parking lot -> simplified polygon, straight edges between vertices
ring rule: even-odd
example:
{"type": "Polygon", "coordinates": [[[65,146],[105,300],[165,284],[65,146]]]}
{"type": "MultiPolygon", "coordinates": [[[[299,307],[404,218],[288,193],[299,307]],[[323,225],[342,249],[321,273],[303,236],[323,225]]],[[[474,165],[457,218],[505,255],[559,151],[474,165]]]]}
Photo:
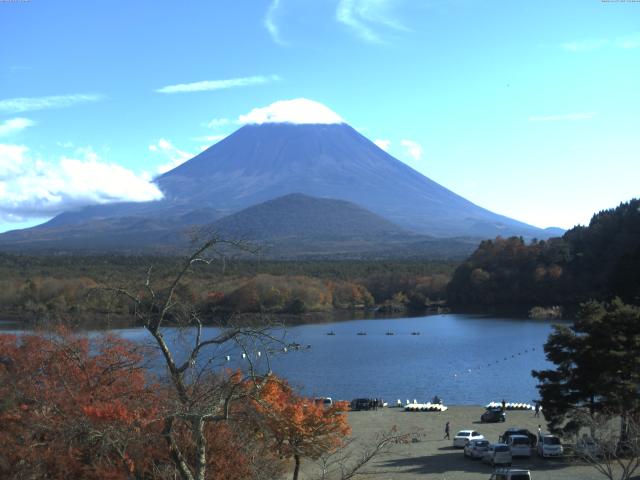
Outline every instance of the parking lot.
{"type": "MultiPolygon", "coordinates": [[[[365,470],[376,474],[374,478],[399,480],[422,479],[455,480],[488,479],[493,471],[491,467],[478,461],[465,458],[462,449],[453,448],[451,440],[443,440],[445,422],[450,421],[451,439],[459,429],[474,429],[481,433],[491,442],[497,442],[500,435],[509,427],[522,427],[536,433],[539,422],[545,430],[544,418],[535,418],[532,411],[508,411],[505,423],[481,423],[479,419],[485,408],[463,406],[450,408],[445,412],[407,412],[399,408],[385,408],[374,411],[349,412],[349,420],[355,437],[361,445],[372,444],[378,432],[387,431],[395,425],[401,432],[414,432],[415,441],[393,445],[390,452],[379,457],[365,470]]],[[[513,460],[513,467],[530,468],[533,480],[587,480],[603,478],[594,468],[569,457],[558,459],[540,459],[534,452],[530,458],[517,458],[513,460]]],[[[307,463],[306,473],[312,473],[313,468],[307,463]]]]}

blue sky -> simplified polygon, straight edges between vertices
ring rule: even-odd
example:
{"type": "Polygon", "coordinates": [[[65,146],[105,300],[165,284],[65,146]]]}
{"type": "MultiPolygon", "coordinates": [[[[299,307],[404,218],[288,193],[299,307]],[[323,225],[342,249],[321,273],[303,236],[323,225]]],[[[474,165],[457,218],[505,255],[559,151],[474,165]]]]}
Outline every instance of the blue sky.
{"type": "Polygon", "coordinates": [[[36,224],[63,210],[90,203],[158,197],[150,179],[237,129],[240,116],[283,99],[306,98],[321,102],[402,161],[446,187],[488,209],[542,227],[587,223],[593,213],[640,195],[640,3],[591,0],[521,2],[466,0],[364,0],[166,1],[106,2],[32,0],[0,2],[0,231],[36,224]]]}

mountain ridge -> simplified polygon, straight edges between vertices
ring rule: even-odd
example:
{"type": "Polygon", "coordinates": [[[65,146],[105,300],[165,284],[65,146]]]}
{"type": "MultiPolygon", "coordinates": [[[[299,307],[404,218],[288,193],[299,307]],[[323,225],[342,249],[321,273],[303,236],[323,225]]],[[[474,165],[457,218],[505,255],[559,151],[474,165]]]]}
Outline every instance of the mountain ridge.
{"type": "Polygon", "coordinates": [[[551,232],[496,214],[476,205],[421,174],[387,153],[347,124],[308,124],[266,123],[246,125],[193,158],[154,180],[164,195],[163,199],[151,202],[94,205],[63,213],[40,226],[0,235],[0,248],[12,247],[38,248],[45,244],[64,249],[66,242],[72,250],[83,240],[108,247],[110,235],[119,248],[136,249],[150,238],[166,238],[168,249],[177,242],[173,238],[190,227],[210,225],[223,218],[262,203],[291,194],[301,194],[316,198],[350,202],[405,230],[407,238],[415,234],[444,239],[452,237],[489,238],[514,235],[529,238],[548,238],[551,232]],[[131,243],[128,247],[126,239],[129,232],[131,243]]]}

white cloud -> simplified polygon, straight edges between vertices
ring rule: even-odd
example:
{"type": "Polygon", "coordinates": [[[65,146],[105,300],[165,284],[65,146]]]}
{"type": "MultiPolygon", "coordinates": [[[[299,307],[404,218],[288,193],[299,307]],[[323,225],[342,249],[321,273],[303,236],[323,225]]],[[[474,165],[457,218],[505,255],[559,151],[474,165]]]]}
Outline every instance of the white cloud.
{"type": "Polygon", "coordinates": [[[562,43],[561,46],[564,50],[572,52],[583,52],[595,50],[599,49],[603,47],[609,43],[608,40],[602,39],[592,39],[590,40],[574,41],[562,43]]]}
{"type": "Polygon", "coordinates": [[[9,136],[17,133],[26,128],[34,125],[35,124],[32,120],[25,118],[18,117],[4,121],[5,122],[0,123],[0,136],[9,136]]]}
{"type": "Polygon", "coordinates": [[[30,218],[41,218],[55,215],[63,211],[90,204],[101,204],[125,201],[135,202],[162,199],[162,193],[146,174],[139,175],[119,165],[102,161],[96,153],[89,148],[78,150],[81,158],[62,157],[55,163],[32,158],[27,147],[23,145],[0,144],[0,171],[4,173],[0,177],[0,220],[12,222],[21,221],[30,218]]]}
{"type": "Polygon", "coordinates": [[[340,0],[336,10],[336,19],[340,22],[354,30],[359,37],[368,42],[373,43],[383,43],[381,38],[374,28],[380,26],[390,28],[395,30],[408,31],[406,27],[392,17],[390,11],[395,4],[397,0],[340,0]]]}
{"type": "Polygon", "coordinates": [[[180,165],[196,155],[182,150],[176,147],[170,142],[162,137],[156,144],[149,145],[149,150],[155,153],[162,154],[169,162],[161,165],[157,169],[158,173],[162,174],[180,165]]]}
{"type": "Polygon", "coordinates": [[[415,160],[420,160],[423,154],[423,150],[422,146],[418,143],[414,141],[406,139],[400,141],[401,146],[402,146],[406,149],[406,153],[410,156],[415,160]]]}
{"type": "Polygon", "coordinates": [[[238,123],[245,124],[282,123],[305,124],[334,124],[345,123],[341,117],[326,106],[318,102],[303,98],[296,99],[277,101],[263,108],[255,108],[245,115],[240,115],[238,123]]]}
{"type": "Polygon", "coordinates": [[[615,42],[616,47],[624,49],[631,49],[640,48],[640,32],[634,34],[623,37],[619,37],[615,42]]]}
{"type": "Polygon", "coordinates": [[[81,103],[96,102],[104,98],[104,95],[94,94],[72,94],[68,95],[49,96],[39,97],[23,97],[0,100],[0,112],[9,112],[13,113],[54,108],[60,108],[69,107],[81,103]]]}
{"type": "Polygon", "coordinates": [[[227,118],[214,118],[205,124],[206,127],[211,128],[216,128],[229,125],[235,122],[227,118]]]}
{"type": "Polygon", "coordinates": [[[576,112],[578,113],[573,113],[554,115],[540,115],[527,117],[529,121],[543,122],[554,121],[576,121],[589,120],[595,117],[596,114],[593,112],[576,112]]]}
{"type": "Polygon", "coordinates": [[[216,135],[208,135],[197,137],[196,136],[195,140],[211,142],[216,143],[223,139],[227,137],[229,135],[223,134],[218,134],[216,135]]]}
{"type": "Polygon", "coordinates": [[[191,92],[208,91],[232,88],[257,85],[279,81],[280,77],[277,75],[272,75],[268,76],[256,76],[219,80],[210,80],[165,86],[155,90],[156,92],[169,94],[178,93],[191,92]]]}
{"type": "Polygon", "coordinates": [[[640,48],[640,32],[612,39],[601,38],[599,39],[587,39],[562,43],[561,48],[570,52],[587,52],[607,48],[630,49],[640,48]]]}
{"type": "Polygon", "coordinates": [[[373,141],[378,147],[387,152],[388,152],[391,144],[391,140],[387,139],[377,139],[373,141]]]}
{"type": "Polygon", "coordinates": [[[272,0],[270,4],[264,19],[264,24],[272,40],[277,44],[282,46],[286,46],[288,44],[281,38],[279,27],[276,22],[277,12],[281,4],[281,0],[272,0]]]}

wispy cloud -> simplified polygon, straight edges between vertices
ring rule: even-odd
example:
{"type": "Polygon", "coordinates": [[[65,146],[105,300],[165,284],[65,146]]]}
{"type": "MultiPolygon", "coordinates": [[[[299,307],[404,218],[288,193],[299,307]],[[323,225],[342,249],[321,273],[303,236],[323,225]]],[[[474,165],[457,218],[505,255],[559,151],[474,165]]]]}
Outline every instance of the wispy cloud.
{"type": "Polygon", "coordinates": [[[337,7],[336,14],[336,19],[341,23],[354,30],[357,35],[365,41],[372,43],[384,43],[380,35],[376,30],[376,26],[399,31],[408,31],[408,28],[394,18],[390,12],[397,2],[397,0],[340,0],[337,7]]]}
{"type": "Polygon", "coordinates": [[[404,139],[400,141],[401,146],[402,146],[406,149],[406,153],[415,160],[421,160],[423,153],[423,147],[418,143],[412,140],[404,139]]]}
{"type": "Polygon", "coordinates": [[[639,32],[628,35],[619,37],[613,39],[609,38],[587,39],[565,42],[560,45],[563,50],[570,52],[586,52],[593,51],[605,48],[630,49],[640,48],[640,32],[639,32]]]}
{"type": "Polygon", "coordinates": [[[0,100],[0,112],[18,113],[22,112],[46,109],[71,107],[77,104],[101,101],[105,96],[98,94],[70,94],[68,95],[63,95],[36,97],[23,97],[0,100]]]}
{"type": "Polygon", "coordinates": [[[597,113],[591,112],[575,112],[577,113],[572,113],[553,115],[537,115],[528,117],[529,121],[539,122],[560,121],[578,121],[589,120],[595,117],[597,113]]]}
{"type": "Polygon", "coordinates": [[[209,146],[213,143],[216,143],[225,138],[229,135],[226,134],[218,134],[214,135],[207,135],[193,138],[196,140],[201,141],[212,142],[209,146]]]}
{"type": "Polygon", "coordinates": [[[605,46],[609,43],[607,39],[592,39],[590,40],[586,40],[566,42],[561,44],[561,47],[565,50],[571,52],[583,52],[596,50],[601,48],[605,46]]]}
{"type": "Polygon", "coordinates": [[[126,201],[148,201],[162,198],[162,193],[147,174],[139,175],[120,165],[103,161],[90,147],[79,149],[71,156],[64,156],[55,161],[46,161],[32,156],[28,147],[22,145],[0,144],[0,221],[19,222],[29,218],[38,218],[49,217],[70,209],[89,204],[99,204],[126,201]]]}
{"type": "Polygon", "coordinates": [[[230,79],[216,80],[208,80],[182,84],[171,85],[165,86],[155,90],[156,92],[168,94],[217,90],[258,85],[279,81],[281,78],[277,75],[271,75],[267,76],[254,76],[230,79]]]}
{"type": "Polygon", "coordinates": [[[168,162],[159,166],[157,170],[160,174],[165,173],[180,165],[195,156],[194,154],[180,149],[175,146],[169,141],[163,138],[162,138],[155,144],[149,145],[148,149],[152,152],[162,154],[168,161],[168,162]]]}
{"type": "Polygon", "coordinates": [[[280,32],[279,26],[276,22],[277,18],[277,12],[281,5],[281,0],[272,0],[271,4],[270,4],[264,19],[264,25],[272,39],[275,43],[282,46],[286,46],[288,44],[282,38],[280,32]]]}
{"type": "Polygon", "coordinates": [[[9,136],[17,133],[28,127],[32,126],[36,123],[31,120],[26,118],[19,117],[3,121],[5,122],[0,123],[0,136],[9,136]]]}
{"type": "Polygon", "coordinates": [[[640,48],[640,32],[616,39],[615,44],[618,48],[625,49],[631,49],[640,48]]]}
{"type": "Polygon", "coordinates": [[[391,144],[391,140],[387,139],[377,139],[373,141],[377,146],[383,150],[388,152],[391,144]]]}
{"type": "Polygon", "coordinates": [[[209,128],[217,128],[229,125],[235,122],[228,118],[215,118],[205,123],[204,125],[209,128]]]}

